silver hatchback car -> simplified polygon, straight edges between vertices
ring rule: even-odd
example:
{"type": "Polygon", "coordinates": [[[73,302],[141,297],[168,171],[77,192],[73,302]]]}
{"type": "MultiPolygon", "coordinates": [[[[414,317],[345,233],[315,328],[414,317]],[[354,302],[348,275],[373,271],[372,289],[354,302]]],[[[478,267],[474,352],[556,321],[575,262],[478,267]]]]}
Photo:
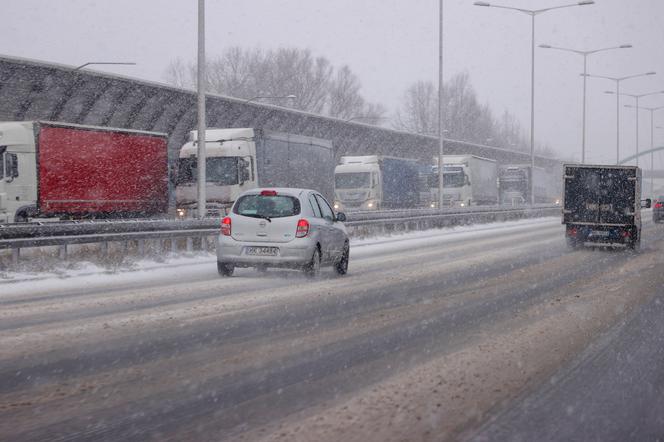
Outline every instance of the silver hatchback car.
{"type": "Polygon", "coordinates": [[[229,215],[221,220],[221,230],[217,243],[217,257],[219,274],[223,276],[232,276],[235,267],[255,267],[261,271],[269,267],[281,267],[302,269],[310,277],[318,274],[322,265],[332,265],[339,275],[346,274],[349,260],[349,239],[343,222],[346,218],[343,213],[335,214],[330,205],[322,195],[314,190],[286,188],[262,189],[258,188],[245,192],[236,200],[229,215]]]}

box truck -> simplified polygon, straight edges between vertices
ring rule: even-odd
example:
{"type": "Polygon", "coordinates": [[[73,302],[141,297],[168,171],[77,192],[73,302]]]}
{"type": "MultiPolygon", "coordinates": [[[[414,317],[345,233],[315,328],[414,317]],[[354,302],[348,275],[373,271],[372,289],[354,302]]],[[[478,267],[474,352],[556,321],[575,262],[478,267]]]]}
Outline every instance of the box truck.
{"type": "MultiPolygon", "coordinates": [[[[473,205],[493,205],[498,203],[498,168],[495,160],[480,157],[473,155],[444,155],[443,160],[443,203],[445,207],[467,207],[473,205]]],[[[438,168],[436,163],[434,169],[435,173],[432,177],[430,185],[432,197],[432,206],[436,206],[438,201],[438,168]]]]}
{"type": "Polygon", "coordinates": [[[0,222],[23,222],[38,218],[72,219],[85,218],[113,218],[163,216],[168,213],[168,166],[167,135],[160,133],[97,127],[45,121],[0,122],[0,222]]]}
{"type": "MultiPolygon", "coordinates": [[[[566,227],[566,239],[571,249],[582,245],[638,248],[641,240],[641,170],[635,166],[566,164],[563,167],[563,199],[562,222],[566,227]]],[[[645,208],[650,208],[651,200],[645,200],[645,208]]]]}
{"type": "Polygon", "coordinates": [[[421,205],[420,194],[421,183],[420,174],[420,166],[417,160],[378,155],[368,156],[342,156],[334,172],[335,194],[335,210],[366,210],[414,208],[421,205]]]}
{"type": "MultiPolygon", "coordinates": [[[[231,128],[227,129],[206,129],[206,213],[210,216],[216,216],[226,212],[240,194],[246,190],[258,187],[283,187],[310,188],[318,191],[331,200],[333,192],[334,154],[331,141],[312,137],[253,128],[231,128]]],[[[197,214],[197,177],[198,157],[197,131],[191,131],[189,141],[179,151],[176,191],[177,213],[179,217],[187,217],[197,214]]]]}

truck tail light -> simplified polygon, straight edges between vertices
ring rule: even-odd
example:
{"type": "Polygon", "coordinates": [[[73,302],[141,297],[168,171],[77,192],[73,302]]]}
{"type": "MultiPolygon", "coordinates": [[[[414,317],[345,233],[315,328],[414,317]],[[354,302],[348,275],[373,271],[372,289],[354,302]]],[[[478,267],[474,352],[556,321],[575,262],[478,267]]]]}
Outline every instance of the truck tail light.
{"type": "Polygon", "coordinates": [[[231,228],[232,222],[230,217],[226,217],[222,219],[221,224],[221,234],[225,236],[230,236],[231,234],[231,228]]]}
{"type": "Polygon", "coordinates": [[[627,230],[623,231],[622,234],[623,238],[630,238],[631,236],[631,232],[627,230]]]}
{"type": "Polygon", "coordinates": [[[306,237],[309,231],[310,227],[310,226],[309,222],[305,219],[300,219],[297,224],[296,232],[296,236],[297,238],[301,238],[306,237]]]}
{"type": "Polygon", "coordinates": [[[574,228],[574,227],[567,230],[567,235],[571,237],[576,237],[578,232],[577,233],[577,228],[574,228]]]}

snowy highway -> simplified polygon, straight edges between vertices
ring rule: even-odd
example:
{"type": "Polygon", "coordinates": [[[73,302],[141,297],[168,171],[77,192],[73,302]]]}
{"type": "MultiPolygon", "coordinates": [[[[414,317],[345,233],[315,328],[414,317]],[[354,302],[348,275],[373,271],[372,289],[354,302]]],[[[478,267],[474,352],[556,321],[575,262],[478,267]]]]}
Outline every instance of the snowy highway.
{"type": "MultiPolygon", "coordinates": [[[[532,441],[531,421],[523,416],[538,412],[527,407],[548,393],[540,391],[561,377],[574,386],[575,375],[593,378],[582,366],[596,346],[611,347],[612,340],[641,312],[662,312],[659,302],[664,287],[664,227],[652,224],[645,215],[642,251],[566,250],[564,228],[556,217],[363,239],[352,242],[349,275],[337,278],[329,268],[317,280],[309,281],[300,272],[270,270],[266,274],[239,268],[234,278],[222,279],[217,275],[214,256],[187,258],[117,274],[95,273],[93,270],[68,278],[25,278],[25,281],[0,282],[0,440],[296,440],[297,441],[509,439],[513,433],[532,441]]],[[[642,404],[648,396],[631,397],[628,388],[620,398],[639,403],[664,416],[663,384],[650,384],[652,402],[642,404]]],[[[562,414],[571,400],[560,388],[552,398],[562,414]]],[[[664,427],[656,418],[639,424],[664,427]]],[[[622,429],[633,423],[623,415],[622,429]]],[[[609,421],[611,410],[602,411],[609,421]]],[[[664,328],[656,328],[664,340],[664,328]]]]}

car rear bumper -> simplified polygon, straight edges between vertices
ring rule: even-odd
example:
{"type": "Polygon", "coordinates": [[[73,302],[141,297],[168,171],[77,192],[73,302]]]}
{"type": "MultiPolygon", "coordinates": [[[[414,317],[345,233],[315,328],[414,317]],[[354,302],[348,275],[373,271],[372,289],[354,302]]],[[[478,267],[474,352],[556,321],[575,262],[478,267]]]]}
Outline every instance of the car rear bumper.
{"type": "Polygon", "coordinates": [[[231,263],[237,266],[245,266],[264,265],[278,267],[300,267],[309,263],[313,255],[316,244],[305,239],[296,239],[287,243],[255,242],[236,241],[232,238],[227,236],[219,235],[217,241],[217,260],[220,262],[231,263]],[[258,256],[246,254],[246,249],[253,246],[268,247],[274,247],[278,248],[278,256],[258,256]]]}

